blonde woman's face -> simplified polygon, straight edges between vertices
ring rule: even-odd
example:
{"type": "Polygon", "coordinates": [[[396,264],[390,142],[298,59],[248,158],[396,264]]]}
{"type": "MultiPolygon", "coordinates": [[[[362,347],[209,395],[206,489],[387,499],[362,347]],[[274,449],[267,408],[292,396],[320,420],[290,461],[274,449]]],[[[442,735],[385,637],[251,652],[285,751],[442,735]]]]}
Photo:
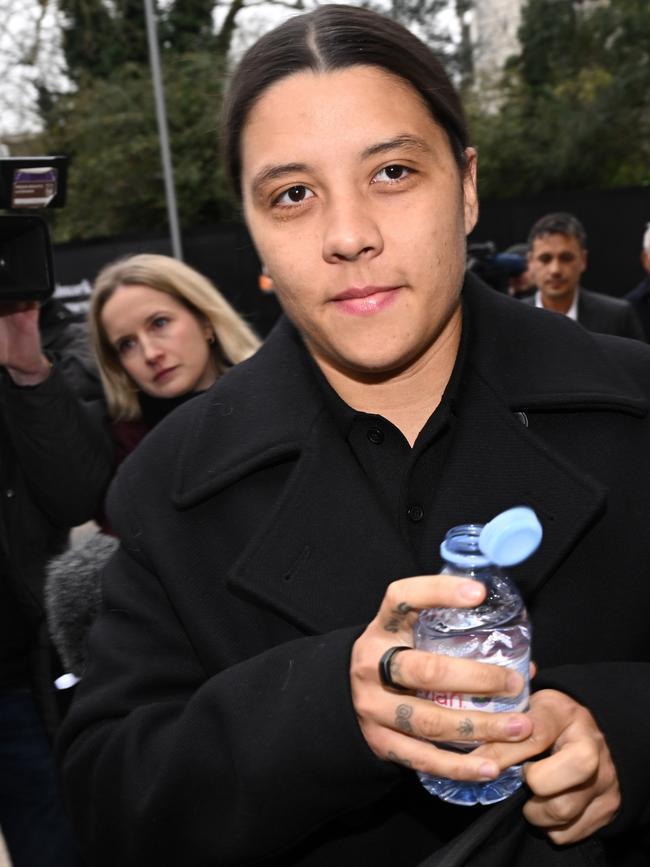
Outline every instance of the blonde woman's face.
{"type": "Polygon", "coordinates": [[[121,365],[138,387],[147,394],[161,398],[174,398],[190,392],[206,390],[217,379],[217,369],[209,341],[214,333],[209,322],[202,322],[175,298],[145,285],[119,286],[103,307],[100,320],[109,342],[114,348],[121,365]]]}

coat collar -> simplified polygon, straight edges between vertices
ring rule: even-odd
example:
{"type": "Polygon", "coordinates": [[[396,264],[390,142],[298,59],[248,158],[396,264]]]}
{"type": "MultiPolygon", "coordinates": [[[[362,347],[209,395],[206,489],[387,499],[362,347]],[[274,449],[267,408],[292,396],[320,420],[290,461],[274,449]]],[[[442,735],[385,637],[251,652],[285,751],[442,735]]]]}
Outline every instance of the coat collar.
{"type": "Polygon", "coordinates": [[[592,334],[566,317],[536,308],[488,289],[469,274],[463,292],[472,348],[473,367],[492,384],[512,410],[595,409],[628,412],[642,417],[647,411],[647,401],[625,372],[605,350],[610,338],[592,334]]]}
{"type": "Polygon", "coordinates": [[[172,481],[172,501],[181,508],[194,505],[249,472],[301,451],[311,428],[324,407],[318,384],[300,336],[286,318],[282,317],[255,356],[231,369],[203,395],[192,401],[191,408],[193,412],[188,431],[182,442],[172,481]]]}
{"type": "MultiPolygon", "coordinates": [[[[322,392],[299,334],[283,316],[254,357],[232,369],[204,394],[191,402],[188,428],[179,449],[172,480],[172,500],[178,508],[190,507],[256,469],[301,453],[319,417],[326,412],[322,392]]],[[[627,412],[641,417],[647,411],[646,401],[620,367],[607,355],[598,339],[566,319],[537,310],[501,295],[468,274],[463,291],[465,325],[469,330],[470,349],[467,363],[501,402],[512,410],[594,409],[627,412]]]]}

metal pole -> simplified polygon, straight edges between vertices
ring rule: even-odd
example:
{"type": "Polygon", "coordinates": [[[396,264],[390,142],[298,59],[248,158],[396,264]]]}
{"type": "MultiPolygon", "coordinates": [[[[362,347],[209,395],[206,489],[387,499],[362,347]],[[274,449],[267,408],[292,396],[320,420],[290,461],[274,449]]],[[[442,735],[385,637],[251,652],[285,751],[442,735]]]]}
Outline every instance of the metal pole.
{"type": "Polygon", "coordinates": [[[183,257],[179,225],[172,163],[170,150],[165,102],[154,9],[152,0],[144,0],[151,69],[159,134],[160,146],[165,186],[168,216],[173,256],[182,261],[183,257]]]}

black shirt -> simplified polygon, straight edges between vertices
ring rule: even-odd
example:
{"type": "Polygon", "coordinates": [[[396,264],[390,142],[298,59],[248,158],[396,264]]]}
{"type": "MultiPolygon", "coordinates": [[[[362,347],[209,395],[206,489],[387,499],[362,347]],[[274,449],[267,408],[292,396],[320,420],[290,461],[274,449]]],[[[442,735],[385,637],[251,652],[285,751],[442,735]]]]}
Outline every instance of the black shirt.
{"type": "Polygon", "coordinates": [[[390,517],[411,549],[415,560],[422,572],[437,572],[440,566],[439,546],[442,540],[432,538],[428,532],[436,491],[453,438],[456,419],[455,406],[462,379],[467,353],[466,329],[463,327],[459,350],[451,375],[440,402],[425,424],[412,447],[399,429],[383,416],[355,410],[343,401],[314,362],[314,368],[324,393],[327,406],[338,429],[390,517]]]}
{"type": "MultiPolygon", "coordinates": [[[[453,441],[456,418],[455,408],[461,388],[468,352],[467,329],[464,322],[458,354],[449,380],[440,402],[425,424],[412,447],[399,429],[384,416],[357,411],[344,402],[312,359],[314,369],[325,396],[326,403],[336,426],[384,507],[408,545],[421,574],[436,574],[441,566],[439,547],[442,539],[434,538],[430,526],[436,495],[447,455],[453,441]]],[[[480,805],[462,808],[441,801],[427,793],[412,772],[405,772],[405,795],[427,825],[433,820],[442,845],[460,833],[487,808],[480,805]]]]}

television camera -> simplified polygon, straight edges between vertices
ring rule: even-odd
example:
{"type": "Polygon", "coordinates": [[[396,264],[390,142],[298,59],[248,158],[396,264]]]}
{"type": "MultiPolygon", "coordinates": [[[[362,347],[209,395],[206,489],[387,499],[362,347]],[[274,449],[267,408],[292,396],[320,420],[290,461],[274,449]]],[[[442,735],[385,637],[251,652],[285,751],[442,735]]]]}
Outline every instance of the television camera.
{"type": "Polygon", "coordinates": [[[34,212],[42,209],[63,207],[65,203],[67,180],[67,158],[62,156],[33,157],[0,157],[0,208],[10,213],[0,214],[0,302],[43,301],[53,294],[55,288],[51,239],[48,225],[44,218],[34,212]]]}
{"type": "Polygon", "coordinates": [[[499,253],[494,242],[470,243],[467,249],[467,270],[472,271],[490,286],[498,291],[506,293],[509,278],[518,276],[526,270],[527,262],[524,256],[507,253],[499,253]]]}

